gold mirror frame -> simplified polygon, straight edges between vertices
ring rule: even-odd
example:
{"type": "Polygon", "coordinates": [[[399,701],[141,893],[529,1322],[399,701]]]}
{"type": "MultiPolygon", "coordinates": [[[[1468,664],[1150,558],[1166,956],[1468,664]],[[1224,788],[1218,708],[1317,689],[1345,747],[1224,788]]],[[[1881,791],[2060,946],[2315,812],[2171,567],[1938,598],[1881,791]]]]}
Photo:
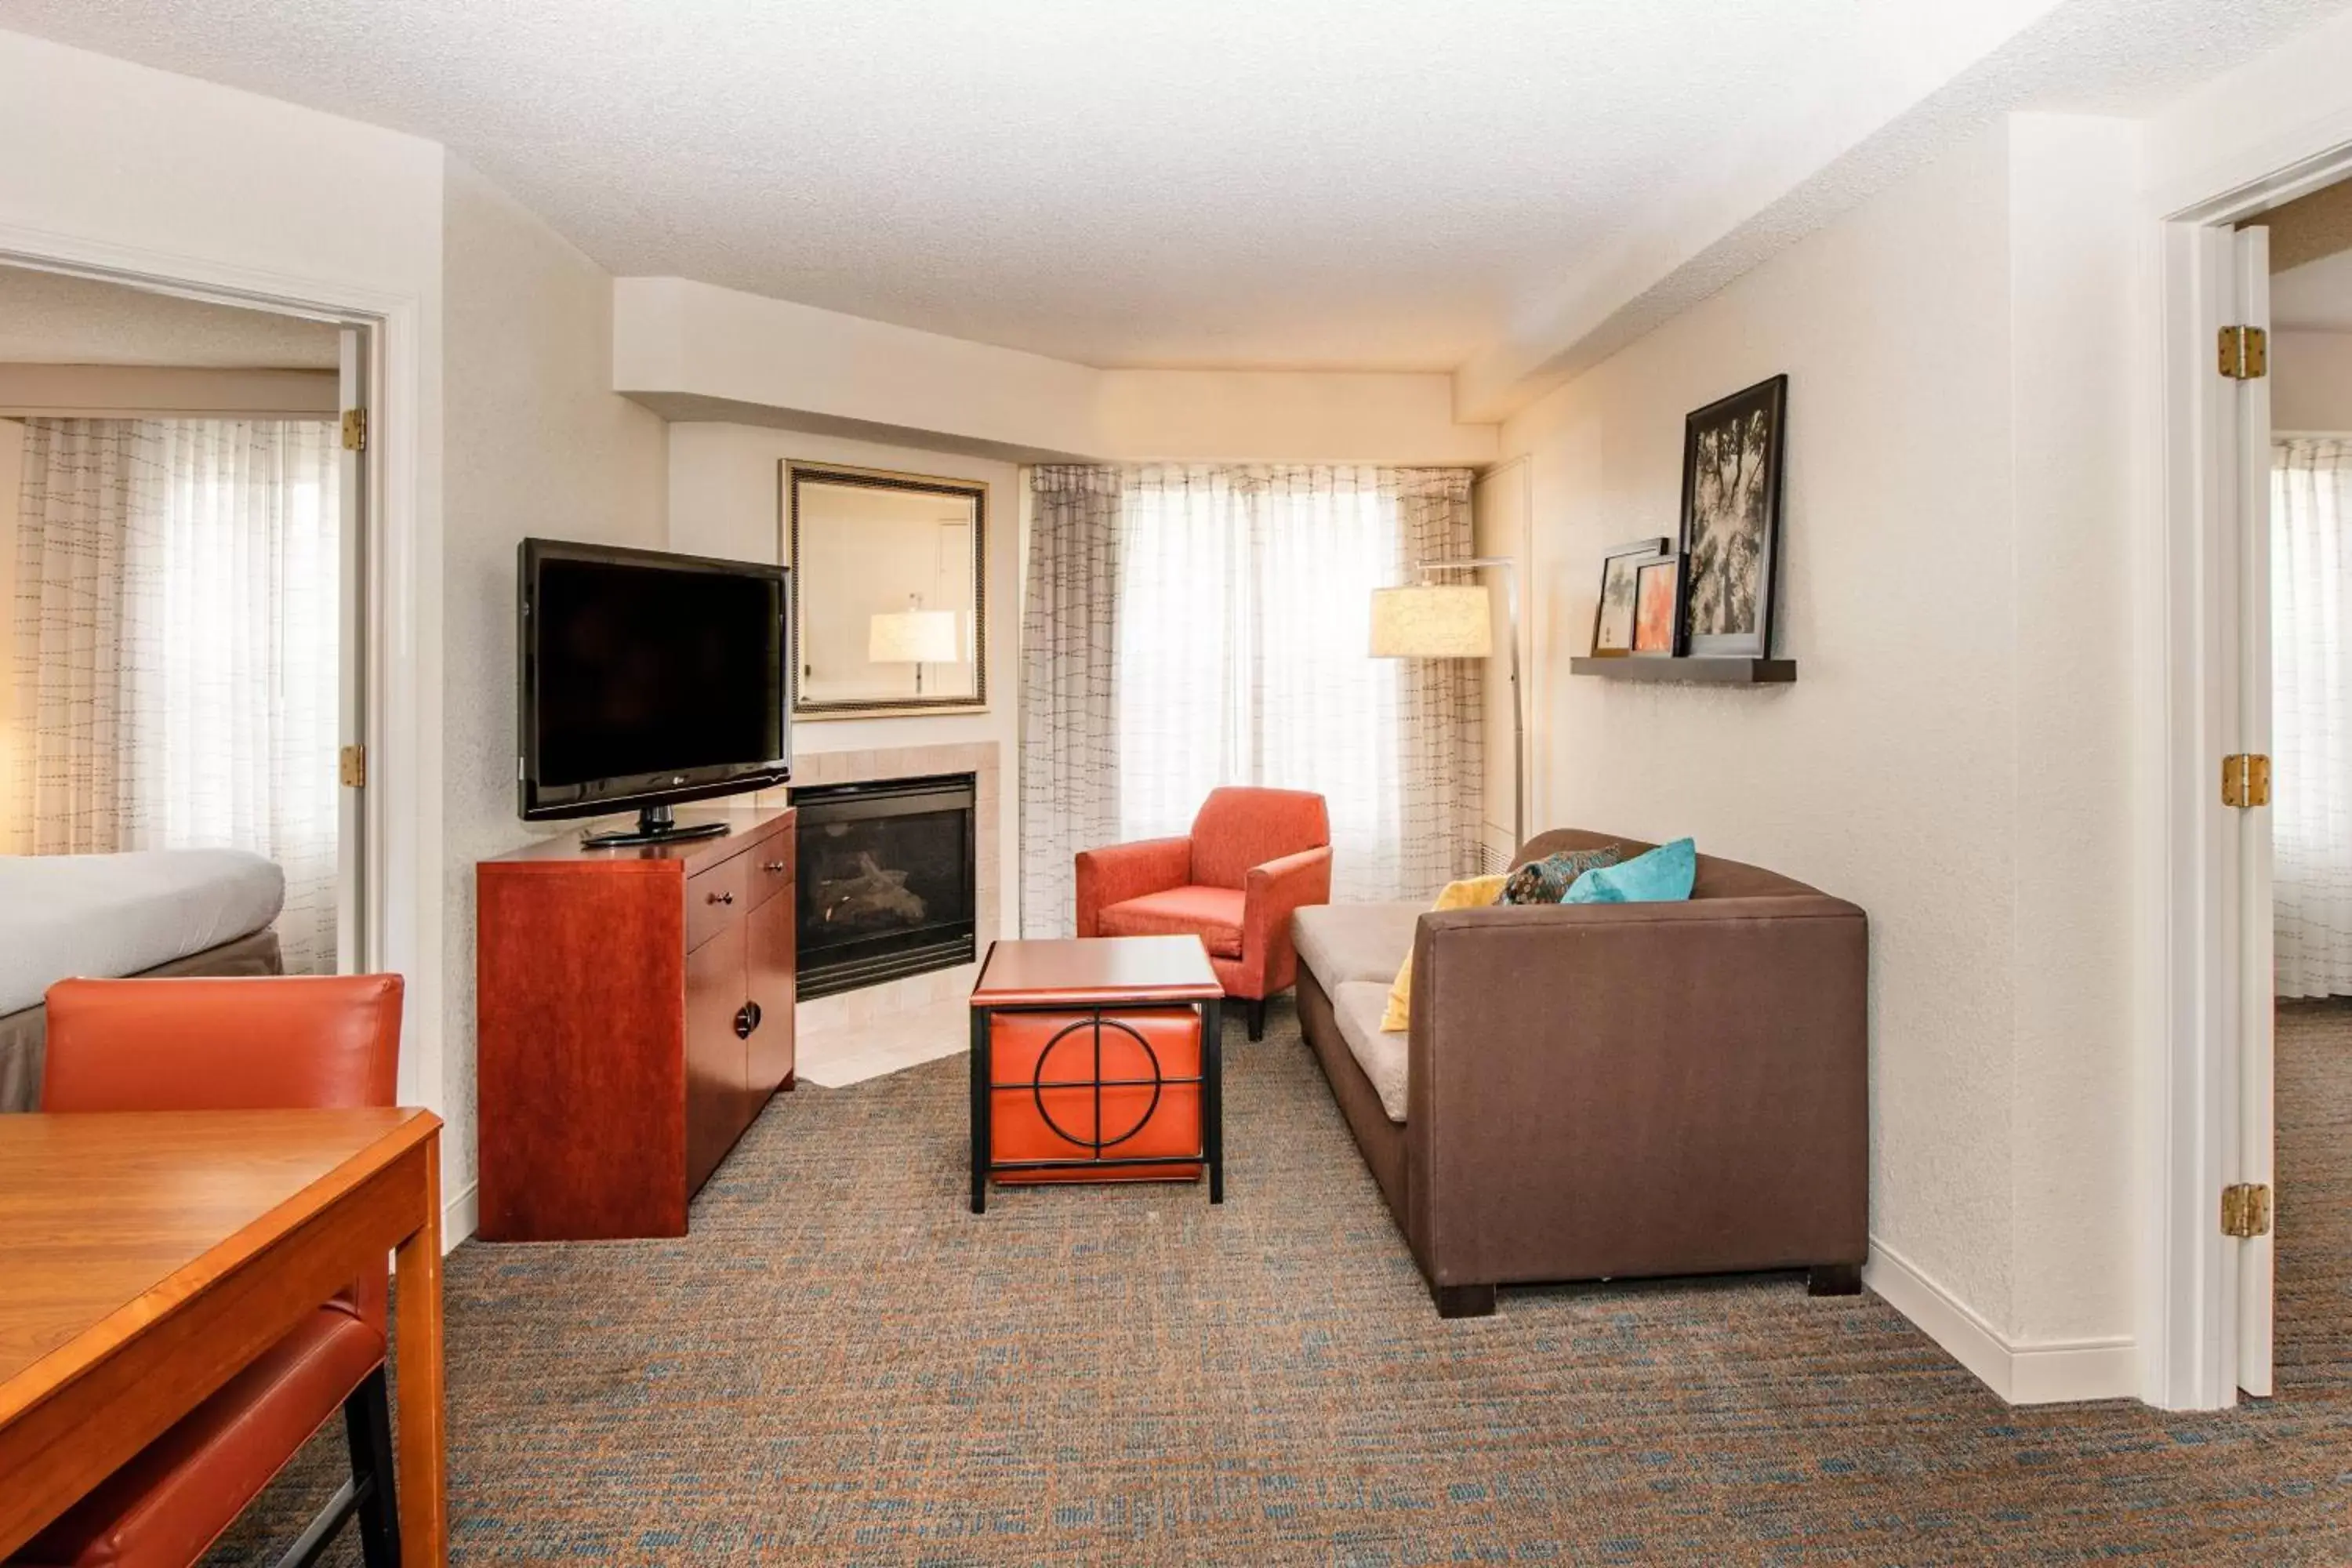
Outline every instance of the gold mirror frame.
{"type": "Polygon", "coordinates": [[[791,626],[793,719],[815,721],[949,713],[975,713],[987,711],[987,519],[989,486],[987,482],[786,459],[780,463],[780,511],[785,559],[790,567],[793,605],[791,626]],[[973,690],[968,695],[814,701],[802,695],[800,675],[805,662],[803,642],[806,580],[801,551],[802,487],[805,481],[904,493],[936,495],[969,501],[972,509],[973,690]]]}

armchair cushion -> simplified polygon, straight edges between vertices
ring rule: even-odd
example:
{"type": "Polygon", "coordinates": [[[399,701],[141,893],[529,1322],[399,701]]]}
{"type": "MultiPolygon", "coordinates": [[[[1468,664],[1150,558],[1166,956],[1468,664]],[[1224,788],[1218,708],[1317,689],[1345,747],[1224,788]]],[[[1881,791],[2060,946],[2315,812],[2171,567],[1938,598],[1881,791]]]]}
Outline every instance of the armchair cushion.
{"type": "Polygon", "coordinates": [[[1076,936],[1085,938],[1114,934],[1100,928],[1099,917],[1106,908],[1143,896],[1182,887],[1191,881],[1192,843],[1186,837],[1129,842],[1080,852],[1076,856],[1076,936]]]}
{"type": "Polygon", "coordinates": [[[1239,959],[1243,952],[1245,894],[1240,889],[1198,886],[1183,886],[1114,903],[1101,910],[1096,925],[1101,936],[1198,935],[1212,955],[1239,959]]]}

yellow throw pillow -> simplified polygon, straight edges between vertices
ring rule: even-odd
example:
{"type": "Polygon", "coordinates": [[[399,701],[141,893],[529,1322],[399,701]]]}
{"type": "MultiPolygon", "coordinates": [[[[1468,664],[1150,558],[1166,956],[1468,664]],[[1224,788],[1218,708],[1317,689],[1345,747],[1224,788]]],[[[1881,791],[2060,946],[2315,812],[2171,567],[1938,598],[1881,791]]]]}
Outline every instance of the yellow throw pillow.
{"type": "MultiPolygon", "coordinates": [[[[1434,912],[1496,904],[1507,878],[1500,874],[1456,880],[1446,885],[1433,907],[1434,912]]],[[[1389,992],[1386,1008],[1380,1027],[1384,1032],[1401,1032],[1409,1028],[1411,984],[1413,954],[1410,950],[1389,992]]]]}

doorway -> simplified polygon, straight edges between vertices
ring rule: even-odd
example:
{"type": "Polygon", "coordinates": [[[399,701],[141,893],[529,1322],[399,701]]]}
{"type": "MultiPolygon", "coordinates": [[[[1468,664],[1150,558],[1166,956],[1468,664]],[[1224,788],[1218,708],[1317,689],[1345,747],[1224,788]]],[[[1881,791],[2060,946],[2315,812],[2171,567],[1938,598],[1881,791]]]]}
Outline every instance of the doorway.
{"type": "Polygon", "coordinates": [[[363,416],[369,328],[44,268],[0,265],[0,602],[7,608],[9,656],[0,666],[7,850],[36,855],[236,849],[278,868],[283,893],[272,927],[289,973],[362,968],[367,950],[365,763],[368,552],[363,416]]]}
{"type": "Polygon", "coordinates": [[[2269,310],[2266,572],[2271,802],[2268,811],[2273,1151],[2272,1391],[2290,1398],[2314,1366],[2337,1358],[2352,1320],[2352,181],[2338,181],[2263,212],[2269,310]]]}

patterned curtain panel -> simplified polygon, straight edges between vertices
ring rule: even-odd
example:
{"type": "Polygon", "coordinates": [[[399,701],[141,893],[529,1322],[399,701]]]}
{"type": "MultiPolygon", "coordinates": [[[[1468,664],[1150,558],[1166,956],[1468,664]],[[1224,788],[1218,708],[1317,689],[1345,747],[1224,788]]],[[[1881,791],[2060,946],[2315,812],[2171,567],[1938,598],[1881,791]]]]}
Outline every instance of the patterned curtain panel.
{"type": "Polygon", "coordinates": [[[267,856],[285,871],[288,902],[277,926],[289,972],[330,972],[335,967],[338,787],[340,507],[334,433],[325,423],[261,421],[28,421],[16,612],[20,734],[28,681],[35,700],[33,789],[13,801],[19,839],[36,853],[231,847],[267,856]]]}
{"type": "Polygon", "coordinates": [[[2352,441],[2298,438],[2274,442],[2272,479],[2272,574],[2273,716],[2274,970],[2276,994],[2292,997],[2352,994],[2352,640],[2346,636],[2352,609],[2352,441]]]}
{"type": "Polygon", "coordinates": [[[33,420],[26,425],[13,606],[13,719],[6,759],[6,848],[16,854],[109,853],[121,847],[121,684],[123,557],[136,426],[129,422],[33,420]]]}
{"type": "Polygon", "coordinates": [[[1315,789],[1329,802],[1335,842],[1334,899],[1343,900],[1422,897],[1475,867],[1482,773],[1478,662],[1372,659],[1367,653],[1371,591],[1404,581],[1413,561],[1470,553],[1470,474],[1465,470],[1166,466],[1124,469],[1039,469],[1027,655],[1055,694],[1050,716],[1033,696],[1024,746],[1024,923],[1034,935],[1069,931],[1069,855],[1088,845],[1183,833],[1209,789],[1226,783],[1315,789]],[[1040,578],[1067,570],[1045,561],[1049,485],[1065,493],[1083,477],[1091,502],[1078,543],[1052,545],[1058,560],[1095,561],[1084,628],[1041,612],[1040,578]],[[1111,777],[1079,791],[1063,783],[1057,760],[1076,756],[1111,777]],[[1066,700],[1080,680],[1064,661],[1082,658],[1087,704],[1066,700]]]}
{"type": "Polygon", "coordinates": [[[1047,466],[1032,469],[1032,508],[1023,628],[1023,730],[1021,752],[1022,911],[1025,935],[1072,935],[1075,902],[1073,858],[1079,849],[1117,841],[1119,823],[1117,759],[1120,479],[1113,468],[1047,466]]]}

